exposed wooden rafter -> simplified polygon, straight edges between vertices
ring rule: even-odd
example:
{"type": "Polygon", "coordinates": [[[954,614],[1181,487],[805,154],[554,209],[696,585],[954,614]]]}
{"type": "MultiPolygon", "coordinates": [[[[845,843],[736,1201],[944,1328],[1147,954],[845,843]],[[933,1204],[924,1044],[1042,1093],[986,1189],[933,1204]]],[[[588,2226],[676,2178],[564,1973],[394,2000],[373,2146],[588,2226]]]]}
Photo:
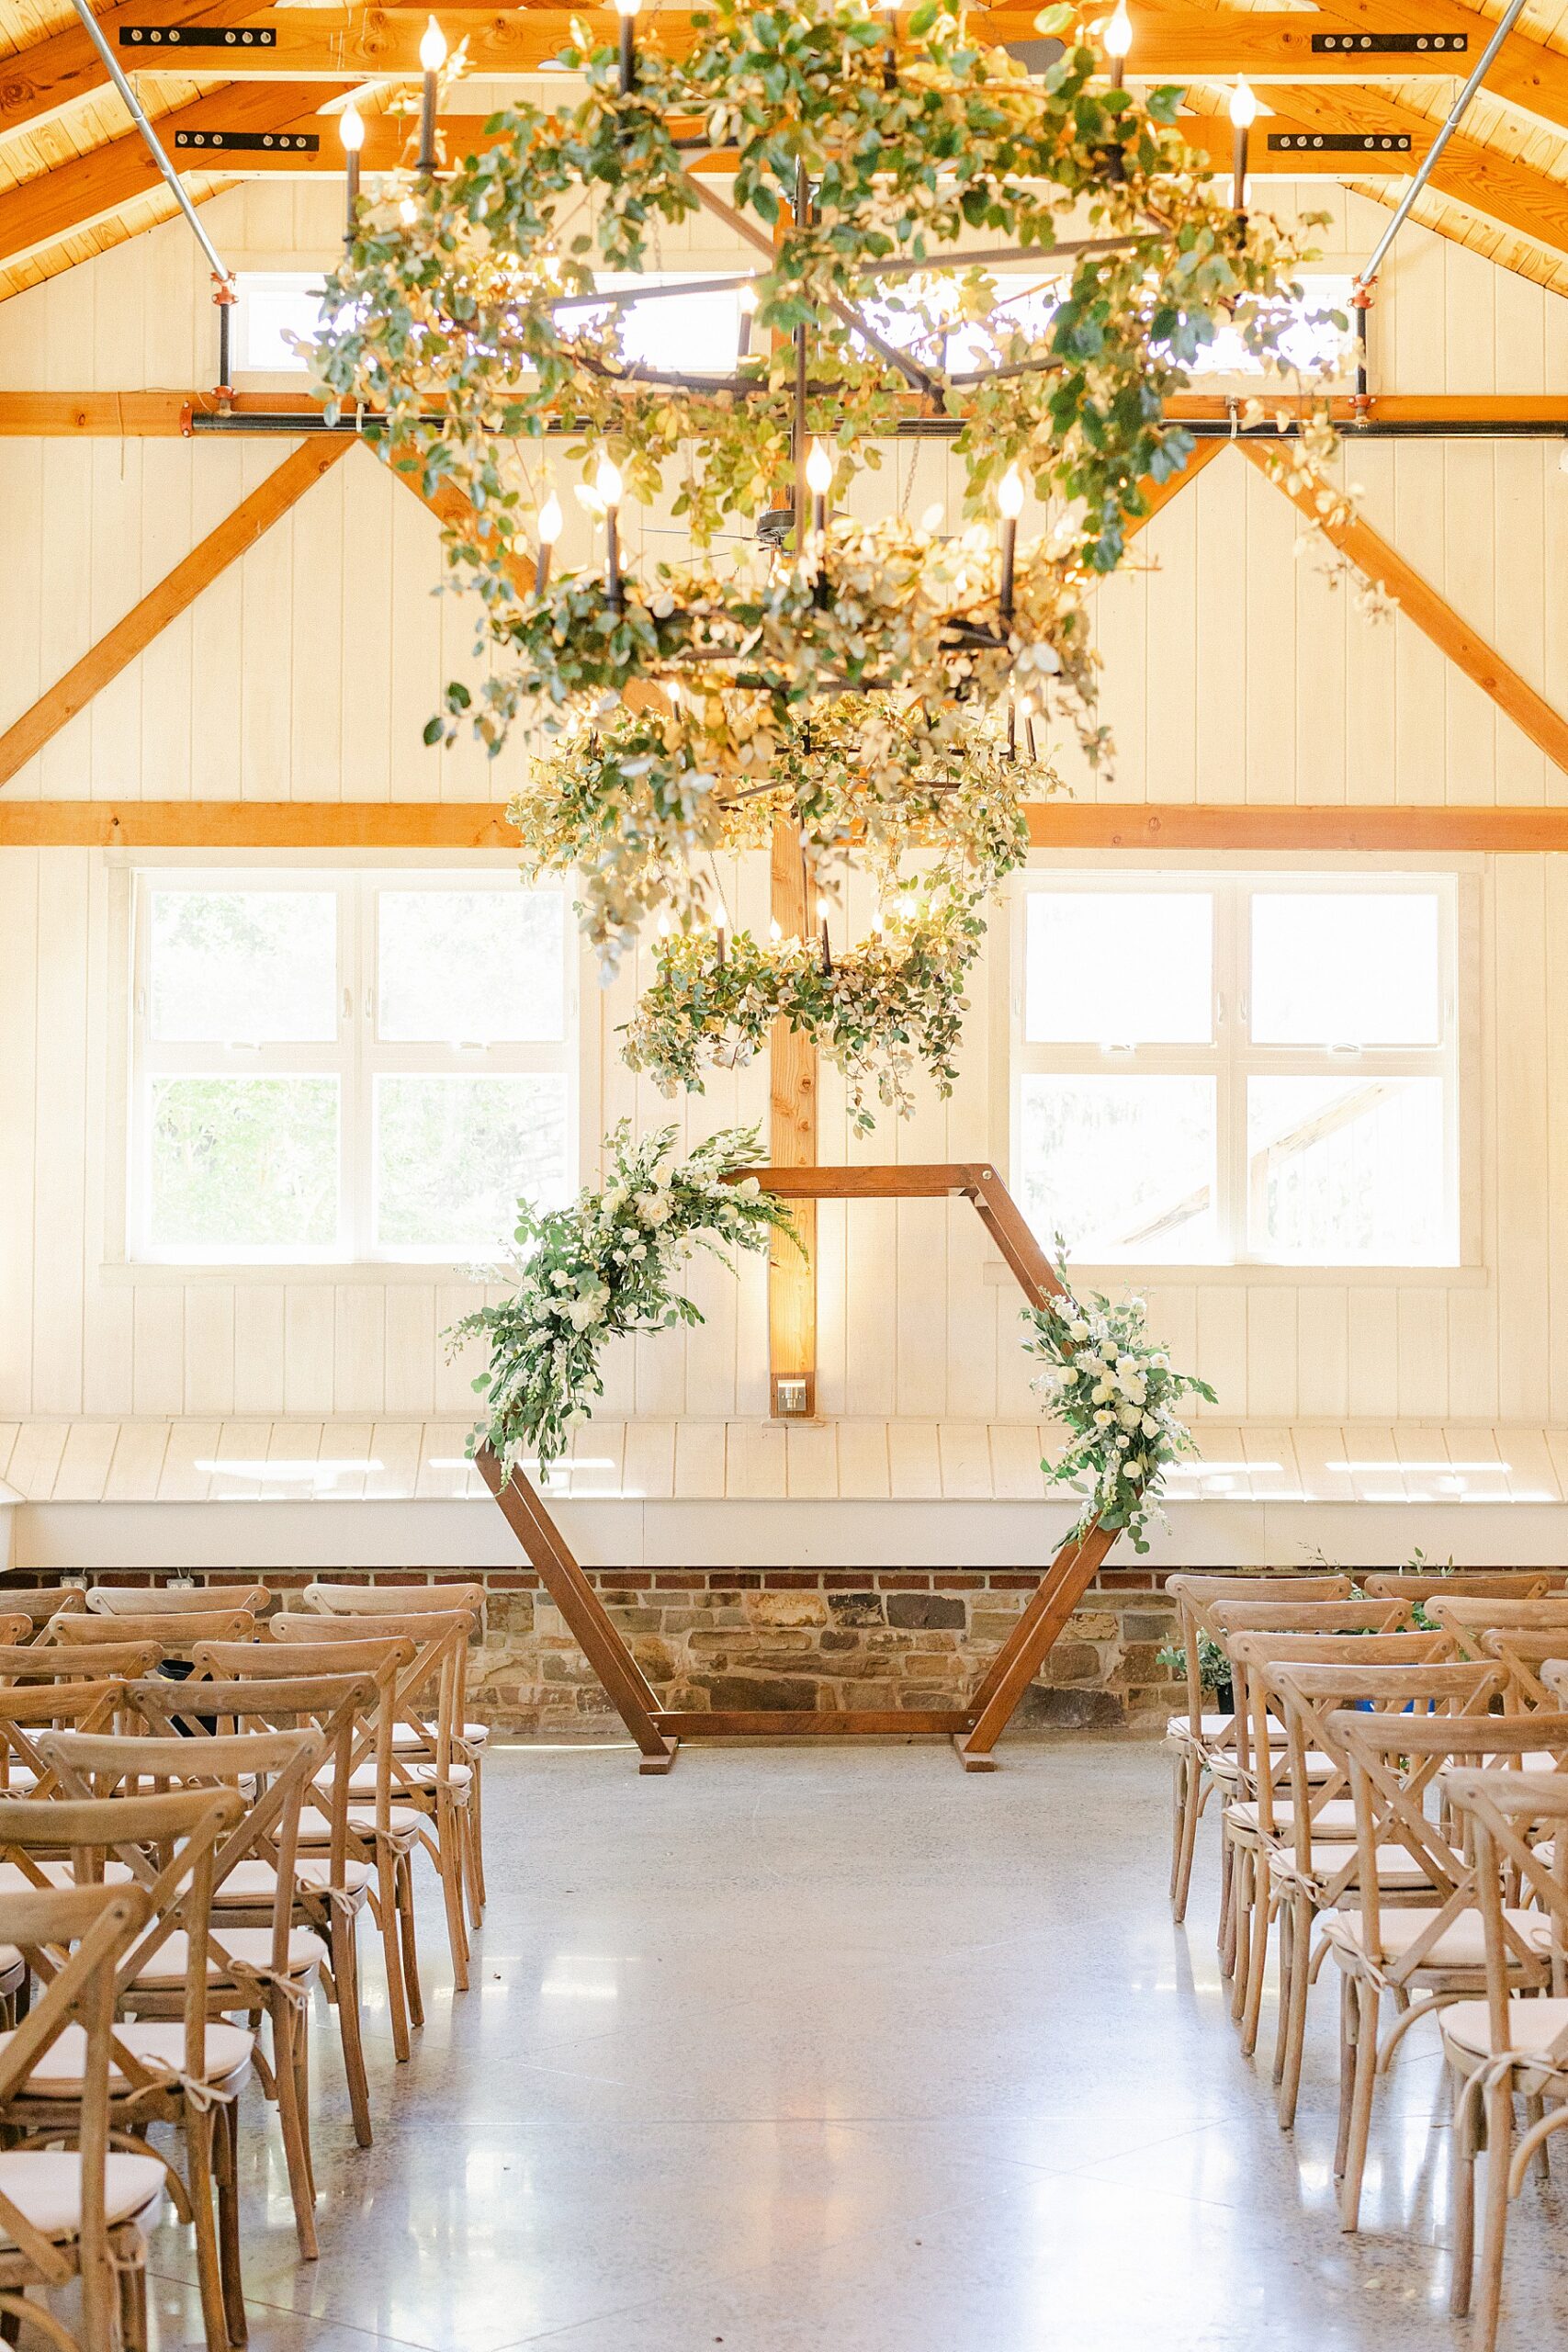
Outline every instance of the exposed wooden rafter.
{"type": "Polygon", "coordinates": [[[170,625],[197,597],[265,534],[353,445],[320,437],[299,446],[255,490],[0,736],[0,786],[6,783],[170,625]]]}
{"type": "MultiPolygon", "coordinates": [[[[41,125],[74,103],[99,95],[108,87],[108,77],[95,46],[78,24],[67,28],[0,60],[0,137],[41,125]]],[[[257,15],[254,0],[163,0],[156,19],[164,27],[238,27],[257,15]]],[[[135,0],[119,0],[119,4],[98,11],[98,21],[112,44],[117,41],[119,28],[147,22],[147,11],[135,0]]],[[[165,54],[164,72],[176,70],[165,54]]],[[[186,72],[184,58],[178,70],[186,72]]]]}

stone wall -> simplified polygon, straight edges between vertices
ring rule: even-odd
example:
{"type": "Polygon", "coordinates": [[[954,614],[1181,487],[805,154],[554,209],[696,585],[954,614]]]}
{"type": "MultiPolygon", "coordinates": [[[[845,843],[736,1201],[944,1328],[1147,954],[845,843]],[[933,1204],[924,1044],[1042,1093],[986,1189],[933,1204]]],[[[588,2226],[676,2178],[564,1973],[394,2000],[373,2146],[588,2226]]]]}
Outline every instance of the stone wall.
{"type": "MultiPolygon", "coordinates": [[[[679,1710],[728,1709],[916,1709],[961,1705],[1038,1584],[1037,1571],[617,1570],[597,1571],[592,1578],[663,1702],[679,1710]]],[[[1014,1726],[1157,1730],[1185,1694],[1161,1673],[1156,1652],[1173,1636],[1174,1614],[1156,1570],[1104,1569],[1064,1632],[1014,1718],[1014,1726]]],[[[469,1712],[513,1734],[557,1738],[600,1736],[617,1723],[588,1663],[533,1573],[475,1572],[489,1592],[485,1626],[471,1664],[469,1712]]],[[[389,1588],[463,1580],[451,1574],[379,1572],[365,1579],[389,1588]]],[[[309,1576],[287,1571],[261,1579],[281,1592],[307,1584],[309,1576]]],[[[128,1575],[100,1581],[133,1583],[162,1580],[128,1575]]]]}

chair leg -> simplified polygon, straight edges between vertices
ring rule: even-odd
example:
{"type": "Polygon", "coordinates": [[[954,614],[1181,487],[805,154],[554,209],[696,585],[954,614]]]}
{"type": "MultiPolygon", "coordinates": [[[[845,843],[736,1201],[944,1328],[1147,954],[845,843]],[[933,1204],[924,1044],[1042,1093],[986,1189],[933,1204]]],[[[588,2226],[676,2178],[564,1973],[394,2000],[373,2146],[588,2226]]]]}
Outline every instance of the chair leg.
{"type": "Polygon", "coordinates": [[[1281,1996],[1284,2013],[1284,2054],[1280,2078],[1278,2114],[1281,2130],[1292,2130],[1295,2121],[1304,2048],[1307,2007],[1311,1981],[1311,1906],[1303,1897],[1292,1898],[1292,1956],[1291,1964],[1288,2006],[1281,1996]]]}
{"type": "Polygon", "coordinates": [[[424,2017],[415,1925],[412,1851],[404,1851],[398,1857],[397,1876],[398,1891],[397,1912],[401,1951],[401,1967],[410,2019],[413,2027],[423,2027],[424,2017]]]}
{"type": "Polygon", "coordinates": [[[1173,1917],[1179,1925],[1184,1921],[1187,1909],[1201,1803],[1201,1763],[1198,1756],[1178,1752],[1177,1763],[1179,1811],[1173,1827],[1174,1849],[1170,1896],[1173,1917]]]}
{"type": "Polygon", "coordinates": [[[1269,1939],[1271,1889],[1269,1877],[1267,1855],[1260,1850],[1254,1861],[1252,1939],[1248,1962],[1241,2041],[1242,2054],[1251,2057],[1256,2051],[1269,1939]]]}
{"type": "Polygon", "coordinates": [[[291,2002],[281,1994],[275,1996],[272,2006],[275,2075],[276,2079],[278,2109],[299,2247],[305,2260],[319,2258],[308,2147],[308,2117],[301,2117],[299,2099],[299,2075],[294,2041],[306,2030],[304,2017],[297,2017],[291,2002]]]}
{"type": "Polygon", "coordinates": [[[400,1860],[394,1849],[379,1843],[377,1854],[378,1883],[378,1922],[381,1937],[394,2054],[398,2064],[406,2064],[410,2056],[409,2010],[402,1960],[400,1907],[400,1860]]]}
{"type": "Polygon", "coordinates": [[[468,1948],[461,1881],[460,1832],[451,1801],[444,1792],[437,1797],[436,1830],[439,1851],[438,1866],[446,1908],[449,1947],[457,1992],[468,1989],[468,1948]]]}
{"type": "Polygon", "coordinates": [[[1512,2091],[1507,2081],[1492,2085],[1485,2097],[1486,2173],[1481,2269],[1481,2297],[1476,2338],[1481,2352],[1494,2352],[1499,2324],[1508,2209],[1508,2182],[1513,2131],[1512,2091]]]}
{"type": "Polygon", "coordinates": [[[1249,1846],[1237,1850],[1233,1897],[1234,1910],[1234,1947],[1231,2008],[1232,2020],[1239,2023],[1245,2010],[1253,1934],[1256,1896],[1256,1855],[1249,1846]]]}
{"type": "Polygon", "coordinates": [[[476,1892],[479,1916],[474,1924],[479,1925],[488,1902],[483,1848],[482,1780],[483,1776],[482,1751],[476,1749],[473,1755],[470,1809],[476,1892]]]}
{"type": "Polygon", "coordinates": [[[1453,2144],[1454,2208],[1453,2212],[1453,2245],[1449,2306],[1450,2316],[1464,2317],[1470,2310],[1473,2270],[1476,2138],[1474,2104],[1462,2102],[1463,2077],[1445,2066],[1451,2091],[1450,2103],[1454,2110],[1453,2144]]]}
{"type": "Polygon", "coordinates": [[[1222,1812],[1221,1831],[1221,1894],[1217,1947],[1222,1974],[1228,1980],[1235,1965],[1235,1913],[1236,1864],[1236,1849],[1227,1831],[1222,1812]]]}
{"type": "Polygon", "coordinates": [[[1271,2069],[1271,2080],[1277,2089],[1282,2079],[1286,2059],[1298,1906],[1295,1896],[1280,1894],[1278,1907],[1279,1924],[1278,1996],[1275,2043],[1271,2069]]]}
{"type": "Polygon", "coordinates": [[[332,1911],[332,1958],[340,2038],[356,2143],[365,2148],[373,2144],[368,2090],[363,2051],[357,1966],[357,1916],[335,1902],[332,1911]]]}
{"type": "Polygon", "coordinates": [[[478,1820],[475,1811],[476,1781],[470,1781],[468,1801],[458,1808],[457,1815],[462,1834],[463,1879],[467,1896],[468,1921],[470,1929],[477,1931],[482,1924],[483,1912],[479,1850],[478,1820]]]}
{"type": "Polygon", "coordinates": [[[1349,2141],[1355,2064],[1354,2011],[1357,1996],[1355,1981],[1342,1970],[1340,1975],[1339,2060],[1339,2095],[1337,2141],[1333,2175],[1337,2183],[1344,2181],[1349,2141]]]}
{"type": "Polygon", "coordinates": [[[229,2352],[231,2336],[223,2290],[220,2256],[214,2211],[214,2113],[187,2101],[186,2115],[188,2181],[193,2210],[198,2283],[208,2352],[229,2352]]]}
{"type": "Polygon", "coordinates": [[[219,2238],[224,2302],[231,2341],[239,2347],[248,2343],[248,2326],[244,2306],[239,2207],[239,2113],[237,2100],[228,2100],[218,2112],[216,2139],[219,2238]]]}
{"type": "Polygon", "coordinates": [[[148,2352],[148,2317],[145,2267],[143,2258],[119,2271],[120,2326],[123,2352],[148,2352]]]}
{"type": "Polygon", "coordinates": [[[1379,1996],[1377,1987],[1365,1980],[1357,1980],[1355,2007],[1356,2044],[1349,2138],[1341,2188],[1340,2228],[1349,2234],[1357,2231],[1375,2085],[1378,2036],[1379,1996]]]}

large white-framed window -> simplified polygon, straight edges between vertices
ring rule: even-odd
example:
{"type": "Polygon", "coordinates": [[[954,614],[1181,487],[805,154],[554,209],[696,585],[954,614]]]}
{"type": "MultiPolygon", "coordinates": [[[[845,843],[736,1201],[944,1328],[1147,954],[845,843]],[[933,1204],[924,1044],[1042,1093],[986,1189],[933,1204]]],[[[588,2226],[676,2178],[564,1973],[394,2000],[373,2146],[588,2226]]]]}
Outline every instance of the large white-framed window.
{"type": "Polygon", "coordinates": [[[1011,997],[1012,1175],[1017,1196],[1043,1239],[1060,1232],[1075,1258],[1089,1263],[1438,1267],[1461,1261],[1456,876],[1313,871],[1274,873],[1032,872],[1023,876],[1011,997]]]}
{"type": "Polygon", "coordinates": [[[525,888],[506,871],[227,869],[186,865],[135,873],[127,1257],[150,1264],[462,1263],[492,1259],[511,1236],[519,1195],[549,1204],[568,1197],[577,1179],[578,1091],[574,932],[565,891],[525,888]]]}

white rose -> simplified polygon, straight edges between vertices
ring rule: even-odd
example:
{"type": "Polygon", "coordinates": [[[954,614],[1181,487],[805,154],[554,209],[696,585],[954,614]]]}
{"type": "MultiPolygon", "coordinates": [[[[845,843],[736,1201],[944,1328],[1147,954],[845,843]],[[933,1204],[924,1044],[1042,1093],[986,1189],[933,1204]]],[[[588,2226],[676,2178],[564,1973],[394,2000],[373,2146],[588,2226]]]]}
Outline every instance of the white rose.
{"type": "Polygon", "coordinates": [[[1153,1437],[1158,1433],[1159,1424],[1155,1417],[1145,1413],[1142,1418],[1142,1431],[1146,1436],[1153,1437]]]}
{"type": "Polygon", "coordinates": [[[740,1198],[753,1201],[760,1196],[761,1188],[759,1180],[754,1176],[749,1176],[742,1179],[734,1189],[740,1198]]]}
{"type": "Polygon", "coordinates": [[[1095,1413],[1094,1419],[1096,1427],[1110,1427],[1113,1422],[1114,1417],[1109,1409],[1102,1408],[1095,1413]]]}
{"type": "Polygon", "coordinates": [[[1091,1401],[1096,1404],[1103,1404],[1111,1397],[1111,1390],[1108,1384],[1102,1379],[1095,1384],[1091,1391],[1091,1401]]]}
{"type": "Polygon", "coordinates": [[[1121,1426],[1126,1431],[1136,1430],[1141,1417],[1134,1408],[1123,1406],[1119,1411],[1117,1417],[1121,1426]]]}
{"type": "Polygon", "coordinates": [[[1085,1341],[1089,1336],[1089,1326],[1087,1321],[1081,1318],[1071,1320],[1067,1327],[1069,1335],[1075,1341],[1085,1341]]]}
{"type": "Polygon", "coordinates": [[[567,1411],[562,1418],[563,1427],[576,1427],[587,1421],[589,1418],[587,1409],[581,1407],[574,1407],[567,1411]]]}

